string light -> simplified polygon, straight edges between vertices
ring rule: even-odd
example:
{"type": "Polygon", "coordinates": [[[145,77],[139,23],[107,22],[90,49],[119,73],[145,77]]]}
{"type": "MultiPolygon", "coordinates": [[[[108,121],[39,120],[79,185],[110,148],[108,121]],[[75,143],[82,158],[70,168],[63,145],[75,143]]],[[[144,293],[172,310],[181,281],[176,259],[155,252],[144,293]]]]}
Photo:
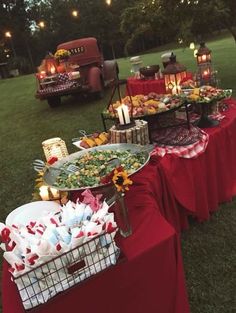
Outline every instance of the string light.
{"type": "Polygon", "coordinates": [[[73,18],[74,17],[78,17],[78,11],[77,10],[73,10],[72,13],[73,18]]]}
{"type": "Polygon", "coordinates": [[[45,26],[45,22],[44,21],[40,21],[38,24],[38,25],[40,28],[44,28],[45,26]]]}

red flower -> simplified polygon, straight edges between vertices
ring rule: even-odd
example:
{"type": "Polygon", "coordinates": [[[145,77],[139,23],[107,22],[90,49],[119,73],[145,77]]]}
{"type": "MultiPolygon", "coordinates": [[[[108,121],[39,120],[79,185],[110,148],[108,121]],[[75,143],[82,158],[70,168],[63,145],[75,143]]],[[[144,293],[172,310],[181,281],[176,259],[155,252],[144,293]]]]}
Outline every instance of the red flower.
{"type": "Polygon", "coordinates": [[[57,160],[58,162],[58,158],[54,156],[50,158],[47,162],[49,165],[53,165],[57,160]]]}
{"type": "Polygon", "coordinates": [[[122,172],[124,170],[122,166],[120,166],[118,167],[114,169],[108,174],[100,179],[100,182],[103,184],[107,184],[112,182],[112,177],[113,179],[115,169],[119,172],[122,172]]]}

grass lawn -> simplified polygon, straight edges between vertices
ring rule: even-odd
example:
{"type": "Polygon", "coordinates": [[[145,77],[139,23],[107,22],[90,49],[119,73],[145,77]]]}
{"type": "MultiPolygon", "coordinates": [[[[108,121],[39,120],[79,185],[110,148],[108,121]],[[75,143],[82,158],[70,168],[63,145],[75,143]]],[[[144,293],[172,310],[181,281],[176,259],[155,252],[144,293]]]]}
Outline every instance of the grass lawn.
{"type": "MultiPolygon", "coordinates": [[[[0,80],[0,136],[1,140],[0,153],[0,202],[1,206],[0,215],[0,221],[4,221],[8,213],[15,208],[30,201],[36,175],[32,168],[32,161],[37,158],[44,159],[41,142],[46,139],[54,137],[61,137],[66,143],[70,153],[78,151],[71,143],[71,138],[78,137],[80,129],[84,129],[89,133],[96,130],[102,130],[102,125],[100,113],[107,105],[110,95],[108,90],[103,100],[99,101],[90,101],[71,98],[65,98],[61,106],[52,110],[45,102],[40,102],[34,98],[36,84],[33,75],[29,75],[12,79],[0,80]]],[[[202,224],[193,224],[188,232],[183,234],[183,254],[191,308],[191,313],[233,313],[236,306],[234,294],[236,281],[232,266],[236,259],[235,245],[236,231],[236,219],[235,202],[224,206],[215,214],[210,221],[202,224]]],[[[221,87],[234,89],[234,96],[236,96],[235,86],[236,78],[236,46],[231,36],[206,43],[212,51],[214,65],[218,72],[221,87]]],[[[189,49],[173,49],[177,56],[178,61],[186,65],[188,69],[192,71],[196,70],[196,61],[193,57],[193,52],[189,49]]],[[[145,65],[160,64],[160,56],[164,51],[156,51],[142,56],[145,65]]],[[[119,59],[120,77],[124,78],[130,75],[130,66],[129,59],[119,59]]]]}

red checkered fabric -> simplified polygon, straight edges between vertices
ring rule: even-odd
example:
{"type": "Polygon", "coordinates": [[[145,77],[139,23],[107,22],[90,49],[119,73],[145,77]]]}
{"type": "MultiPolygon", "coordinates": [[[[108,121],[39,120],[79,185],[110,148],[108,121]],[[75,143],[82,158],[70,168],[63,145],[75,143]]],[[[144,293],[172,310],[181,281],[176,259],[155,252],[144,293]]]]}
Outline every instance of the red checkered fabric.
{"type": "Polygon", "coordinates": [[[66,73],[61,73],[59,74],[58,75],[58,83],[61,84],[59,83],[63,84],[67,82],[68,82],[69,78],[69,75],[66,73]]]}
{"type": "Polygon", "coordinates": [[[184,146],[156,146],[154,150],[152,151],[151,155],[157,155],[162,157],[166,154],[173,154],[176,156],[184,158],[195,158],[197,157],[205,151],[208,144],[209,139],[209,135],[205,132],[202,130],[200,130],[202,134],[202,136],[200,140],[192,144],[184,146]]]}
{"type": "MultiPolygon", "coordinates": [[[[217,113],[209,115],[209,119],[210,117],[211,119],[220,121],[224,119],[225,117],[225,115],[224,115],[219,112],[220,113],[217,113]]],[[[191,114],[190,118],[190,122],[192,123],[198,120],[199,119],[199,115],[197,114],[191,114]]]]}

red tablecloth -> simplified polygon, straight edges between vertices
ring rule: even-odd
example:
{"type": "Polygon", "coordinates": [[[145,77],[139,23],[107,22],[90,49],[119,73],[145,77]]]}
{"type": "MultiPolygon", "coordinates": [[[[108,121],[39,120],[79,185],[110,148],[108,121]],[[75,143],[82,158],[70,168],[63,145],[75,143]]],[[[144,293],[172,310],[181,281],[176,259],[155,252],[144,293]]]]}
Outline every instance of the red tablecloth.
{"type": "Polygon", "coordinates": [[[151,92],[155,92],[161,94],[167,93],[166,92],[164,80],[165,79],[152,79],[146,80],[142,79],[138,79],[131,77],[130,76],[127,80],[127,84],[131,95],[133,96],[135,95],[142,94],[146,95],[150,93],[151,92]]]}
{"type": "Polygon", "coordinates": [[[145,179],[150,181],[149,191],[155,194],[161,213],[172,226],[178,231],[188,227],[188,215],[193,215],[200,221],[208,220],[211,212],[217,210],[219,204],[223,202],[230,201],[236,193],[236,163],[235,159],[236,153],[236,142],[235,138],[236,130],[236,100],[227,100],[231,107],[228,111],[224,112],[225,118],[221,121],[219,126],[214,128],[204,129],[209,135],[209,142],[206,151],[194,159],[188,159],[182,158],[172,155],[166,155],[162,158],[158,157],[154,157],[151,162],[153,168],[148,167],[144,168],[142,172],[136,174],[135,180],[145,179]]]}
{"type": "MultiPolygon", "coordinates": [[[[140,177],[131,188],[126,200],[129,209],[133,232],[131,236],[125,239],[118,237],[118,243],[127,258],[128,259],[114,267],[112,267],[92,278],[73,288],[63,295],[56,297],[41,307],[37,312],[45,312],[49,313],[60,312],[82,312],[89,313],[94,312],[103,313],[147,313],[189,313],[189,309],[185,286],[181,255],[178,238],[172,226],[167,223],[160,213],[155,195],[156,192],[148,179],[140,177]]],[[[20,313],[24,312],[15,284],[11,282],[6,263],[4,263],[2,282],[2,304],[4,313],[20,313]]],[[[155,164],[151,163],[148,167],[150,171],[155,164]]]]}
{"type": "MultiPolygon", "coordinates": [[[[142,79],[137,79],[133,77],[129,77],[127,80],[127,88],[129,88],[129,91],[132,96],[140,94],[146,95],[150,93],[150,92],[154,92],[160,94],[165,94],[166,92],[164,78],[158,79],[146,79],[148,80],[142,79]]],[[[187,73],[187,79],[192,79],[192,75],[191,73],[187,73]]]]}

